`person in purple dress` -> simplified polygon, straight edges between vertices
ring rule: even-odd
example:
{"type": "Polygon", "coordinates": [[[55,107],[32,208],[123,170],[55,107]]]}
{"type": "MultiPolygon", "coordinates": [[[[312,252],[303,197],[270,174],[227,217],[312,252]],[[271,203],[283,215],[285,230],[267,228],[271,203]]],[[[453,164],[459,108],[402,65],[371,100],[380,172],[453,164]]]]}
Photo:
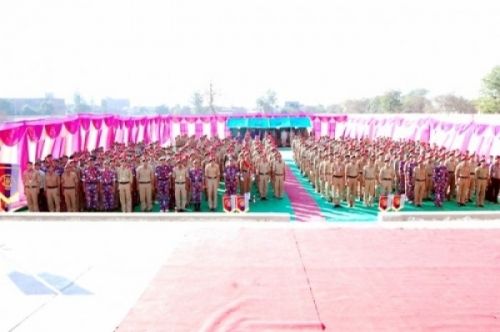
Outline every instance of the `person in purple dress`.
{"type": "Polygon", "coordinates": [[[117,180],[117,176],[115,171],[110,168],[110,162],[105,160],[104,164],[104,168],[101,174],[100,181],[102,185],[102,189],[103,207],[104,211],[112,211],[115,207],[115,193],[117,188],[116,184],[117,180]]]}
{"type": "Polygon", "coordinates": [[[224,173],[225,184],[226,190],[226,194],[230,196],[235,195],[236,195],[237,191],[237,187],[239,176],[239,170],[237,167],[233,158],[230,158],[228,164],[225,168],[224,173]]]}
{"type": "Polygon", "coordinates": [[[408,161],[405,165],[404,169],[405,169],[404,175],[405,177],[405,193],[408,200],[408,201],[413,202],[414,200],[414,170],[417,165],[415,155],[412,155],[408,161]]]}
{"type": "Polygon", "coordinates": [[[444,201],[446,197],[446,193],[448,181],[448,169],[445,163],[445,155],[441,155],[439,158],[438,165],[434,168],[433,177],[434,191],[435,195],[434,199],[434,203],[436,207],[442,207],[444,201]]]}
{"type": "Polygon", "coordinates": [[[191,201],[194,206],[194,211],[201,211],[201,201],[203,189],[204,181],[204,173],[200,165],[199,160],[194,160],[193,166],[189,171],[189,175],[191,186],[191,201]]]}
{"type": "Polygon", "coordinates": [[[83,170],[82,175],[82,179],[83,187],[85,195],[86,209],[90,211],[97,211],[98,207],[98,184],[100,180],[100,172],[98,168],[94,165],[95,157],[91,157],[88,162],[88,166],[83,170]]]}
{"type": "Polygon", "coordinates": [[[166,163],[166,157],[160,157],[160,165],[156,167],[155,172],[157,198],[159,202],[161,212],[167,212],[169,209],[169,199],[170,194],[169,190],[170,186],[170,180],[172,173],[170,166],[166,163]]]}

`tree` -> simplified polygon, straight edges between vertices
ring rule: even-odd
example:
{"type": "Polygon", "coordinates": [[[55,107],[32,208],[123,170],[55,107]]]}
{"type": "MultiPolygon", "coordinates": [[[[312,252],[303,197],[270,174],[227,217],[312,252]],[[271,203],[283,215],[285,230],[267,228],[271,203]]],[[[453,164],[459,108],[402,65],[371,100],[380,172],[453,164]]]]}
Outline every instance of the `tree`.
{"type": "Polygon", "coordinates": [[[264,95],[264,96],[259,97],[256,101],[257,107],[261,112],[266,113],[272,113],[277,111],[278,107],[277,100],[277,96],[276,92],[272,90],[268,90],[264,95]]]}
{"type": "Polygon", "coordinates": [[[424,89],[417,89],[411,91],[407,94],[402,97],[402,106],[401,113],[430,113],[434,111],[431,101],[427,97],[428,91],[424,89]]]}
{"type": "Polygon", "coordinates": [[[348,100],[344,103],[344,107],[343,108],[346,114],[347,113],[368,113],[370,110],[370,104],[371,100],[367,98],[363,98],[365,99],[360,99],[348,100]]]}
{"type": "Polygon", "coordinates": [[[500,113],[500,66],[496,66],[489,74],[485,76],[483,80],[483,84],[481,94],[483,95],[478,99],[477,105],[481,112],[486,113],[500,113]]]}
{"type": "Polygon", "coordinates": [[[401,91],[392,90],[387,92],[384,95],[380,96],[379,104],[380,110],[380,112],[385,113],[397,113],[401,112],[402,105],[401,100],[401,91]]]}
{"type": "Polygon", "coordinates": [[[198,91],[196,91],[193,95],[191,99],[191,103],[193,107],[193,110],[195,114],[202,114],[206,113],[206,110],[204,106],[203,107],[204,100],[203,95],[198,91]]]}
{"type": "Polygon", "coordinates": [[[478,112],[472,102],[460,96],[456,96],[452,94],[446,94],[448,95],[443,95],[435,97],[434,101],[436,105],[436,110],[441,113],[464,113],[473,114],[478,112]]]}

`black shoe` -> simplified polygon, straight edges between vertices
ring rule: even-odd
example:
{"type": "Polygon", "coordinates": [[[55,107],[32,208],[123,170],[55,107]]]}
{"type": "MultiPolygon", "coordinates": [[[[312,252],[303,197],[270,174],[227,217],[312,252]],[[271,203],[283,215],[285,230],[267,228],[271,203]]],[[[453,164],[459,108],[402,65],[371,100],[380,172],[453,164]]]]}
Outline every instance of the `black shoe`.
{"type": "Polygon", "coordinates": [[[337,204],[333,206],[335,207],[333,208],[339,208],[342,206],[338,204],[337,204]]]}
{"type": "Polygon", "coordinates": [[[479,205],[479,207],[484,208],[484,205],[479,205]]]}

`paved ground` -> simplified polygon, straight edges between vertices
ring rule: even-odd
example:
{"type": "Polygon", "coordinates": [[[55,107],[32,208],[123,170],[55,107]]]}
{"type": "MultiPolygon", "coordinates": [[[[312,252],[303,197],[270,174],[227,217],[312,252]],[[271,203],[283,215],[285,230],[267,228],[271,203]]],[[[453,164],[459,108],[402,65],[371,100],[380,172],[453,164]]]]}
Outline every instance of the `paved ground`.
{"type": "Polygon", "coordinates": [[[0,222],[0,331],[93,331],[114,331],[143,293],[162,265],[182,241],[183,246],[197,239],[188,237],[192,231],[214,231],[241,228],[278,229],[303,228],[371,227],[396,228],[500,228],[500,221],[428,223],[424,222],[398,223],[329,224],[325,223],[292,224],[288,223],[238,223],[194,222],[190,223],[166,222],[0,222]]]}

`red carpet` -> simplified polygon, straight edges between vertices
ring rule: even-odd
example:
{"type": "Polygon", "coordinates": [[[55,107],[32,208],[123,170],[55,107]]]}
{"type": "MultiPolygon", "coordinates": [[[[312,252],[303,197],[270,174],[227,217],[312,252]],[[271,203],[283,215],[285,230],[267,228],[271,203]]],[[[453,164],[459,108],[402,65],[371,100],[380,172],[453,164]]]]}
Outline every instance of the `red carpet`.
{"type": "Polygon", "coordinates": [[[292,171],[290,170],[289,166],[286,166],[286,180],[284,186],[285,191],[289,197],[292,207],[294,211],[296,220],[300,221],[319,220],[324,219],[321,213],[321,211],[316,202],[309,194],[299,182],[292,171]]]}
{"type": "Polygon", "coordinates": [[[165,263],[138,302],[119,327],[118,331],[319,331],[324,327],[329,331],[500,331],[500,230],[406,230],[360,229],[272,229],[267,228],[212,229],[206,228],[188,233],[170,260],[165,263]]]}

